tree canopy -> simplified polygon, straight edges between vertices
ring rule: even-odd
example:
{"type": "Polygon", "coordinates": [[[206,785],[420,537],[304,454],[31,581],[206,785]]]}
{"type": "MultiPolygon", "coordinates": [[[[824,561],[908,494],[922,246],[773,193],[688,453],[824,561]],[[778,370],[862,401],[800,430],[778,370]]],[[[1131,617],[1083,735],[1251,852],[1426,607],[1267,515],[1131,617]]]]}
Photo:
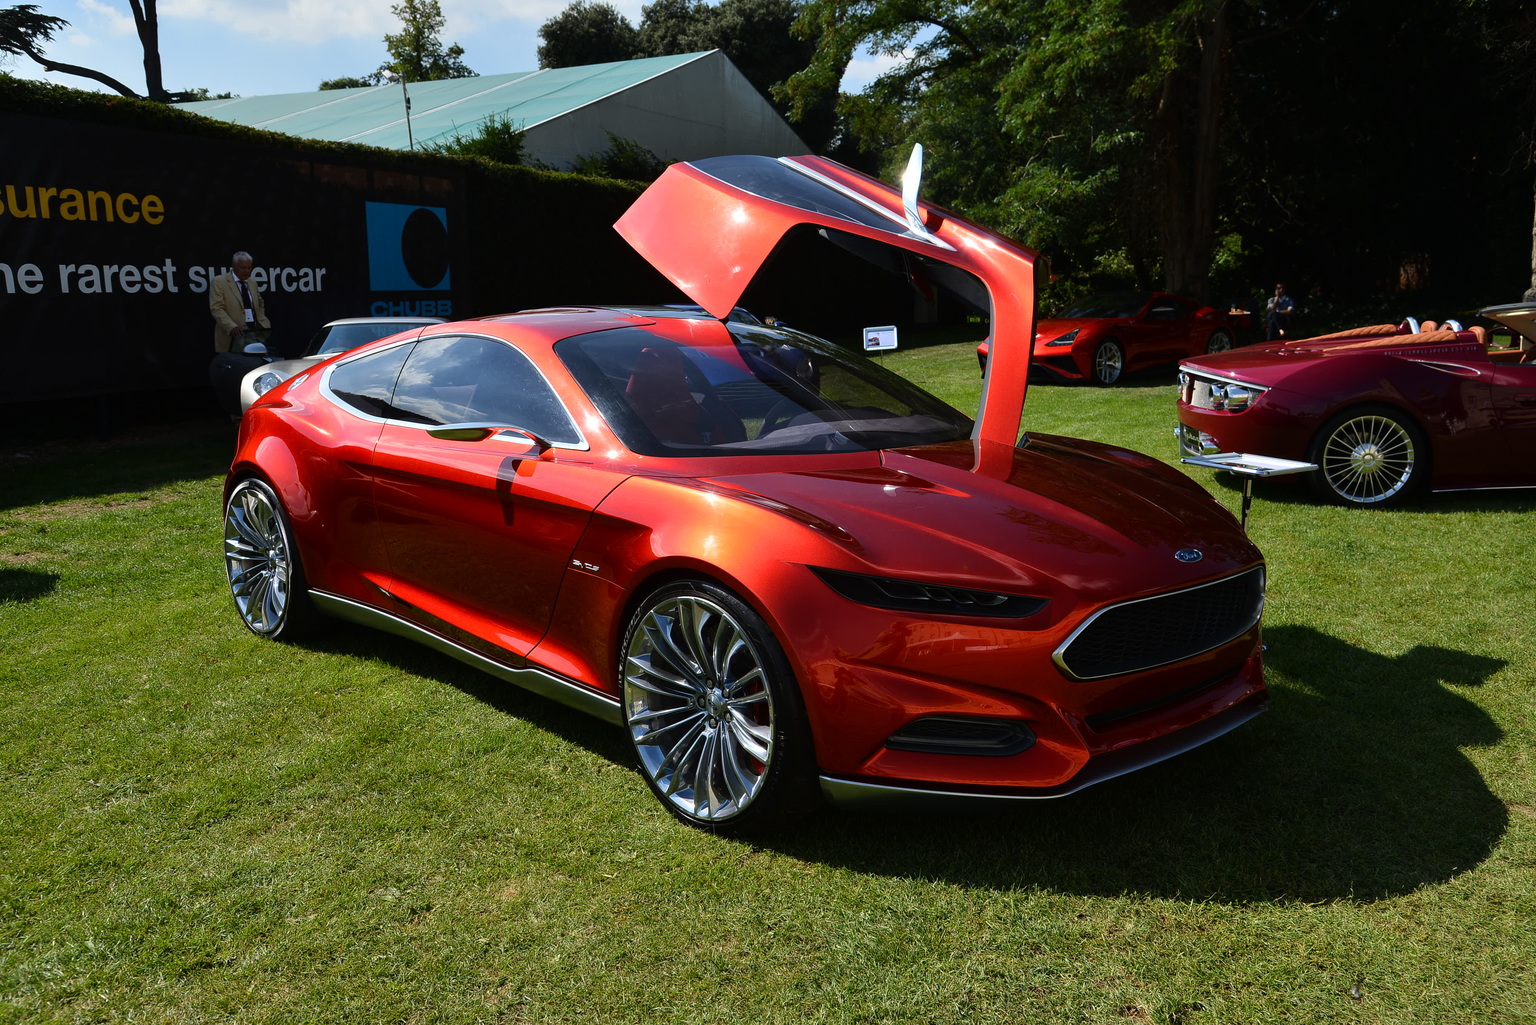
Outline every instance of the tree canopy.
{"type": "Polygon", "coordinates": [[[128,0],[142,52],[146,87],[143,95],[116,78],[91,68],[50,60],[41,47],[51,40],[56,32],[68,26],[69,22],[59,17],[39,14],[36,5],[26,4],[0,9],[0,54],[24,56],[42,66],[45,71],[61,73],[93,80],[126,97],[145,98],[160,102],[175,102],[198,97],[198,91],[175,93],[164,88],[159,44],[156,0],[128,0]]]}
{"type": "Polygon", "coordinates": [[[389,58],[374,71],[362,76],[342,76],[320,81],[318,88],[322,91],[373,86],[393,81],[418,82],[478,76],[463,62],[464,48],[456,43],[446,47],[441,44],[440,35],[445,23],[438,0],[401,0],[390,9],[401,22],[401,31],[385,35],[383,39],[389,58]]]}
{"type": "Polygon", "coordinates": [[[378,70],[379,76],[399,78],[409,82],[475,77],[476,73],[463,62],[464,48],[456,43],[443,47],[439,35],[445,23],[438,0],[401,0],[390,9],[402,22],[401,32],[384,35],[384,43],[391,57],[378,70]]]}
{"type": "Polygon", "coordinates": [[[1467,232],[1481,233],[1482,247],[1508,245],[1507,218],[1499,218],[1513,183],[1496,175],[1519,128],[1496,115],[1488,24],[1512,17],[1519,0],[1422,0],[1408,9],[1382,0],[1319,0],[1275,6],[1256,0],[944,0],[809,0],[796,29],[818,44],[812,62],[789,80],[787,93],[796,105],[834,93],[849,61],[865,48],[894,59],[897,65],[860,96],[842,96],[840,109],[865,147],[884,154],[891,173],[915,140],[927,147],[933,196],[1043,249],[1061,276],[1161,286],[1202,297],[1236,293],[1266,278],[1304,273],[1306,287],[1355,292],[1396,288],[1412,279],[1450,288],[1473,283],[1467,232]]]}

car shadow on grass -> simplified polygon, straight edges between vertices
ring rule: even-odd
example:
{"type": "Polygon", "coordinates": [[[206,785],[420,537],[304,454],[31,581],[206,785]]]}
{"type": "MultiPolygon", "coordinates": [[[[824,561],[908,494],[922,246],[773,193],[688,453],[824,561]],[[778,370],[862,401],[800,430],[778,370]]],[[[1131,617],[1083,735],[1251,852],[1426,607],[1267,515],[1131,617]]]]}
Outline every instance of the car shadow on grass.
{"type": "Polygon", "coordinates": [[[177,482],[221,476],[229,467],[235,444],[235,427],[226,420],[203,419],[147,427],[107,439],[66,439],[27,446],[10,446],[0,450],[0,511],[130,492],[146,492],[177,482]]]}
{"type": "Polygon", "coordinates": [[[336,621],[328,622],[324,631],[301,642],[306,649],[358,658],[380,660],[400,670],[455,689],[505,715],[515,717],[615,763],[627,765],[634,761],[621,730],[598,718],[526,690],[413,640],[352,623],[336,621]]]}
{"type": "MultiPolygon", "coordinates": [[[[1004,802],[965,812],[864,812],[831,808],[753,842],[783,855],[875,875],[929,879],[988,890],[1040,889],[1107,896],[1130,894],[1218,903],[1372,901],[1408,893],[1473,869],[1487,857],[1507,828],[1509,812],[1488,788],[1461,748],[1498,743],[1502,736],[1494,721],[1456,688],[1476,687],[1505,666],[1501,660],[1425,645],[1395,657],[1381,656],[1309,627],[1285,626],[1267,631],[1272,710],[1238,731],[1183,756],[1058,800],[1004,802]]],[[[381,659],[399,669],[448,686],[620,766],[634,761],[621,731],[603,721],[527,692],[410,641],[340,623],[308,647],[353,657],[381,659]]],[[[636,774],[635,798],[652,800],[636,774]]]]}
{"type": "Polygon", "coordinates": [[[10,603],[21,604],[37,600],[51,594],[57,587],[60,577],[57,573],[36,571],[23,568],[16,568],[0,565],[0,606],[10,603]]]}
{"type": "Polygon", "coordinates": [[[1483,862],[1507,828],[1508,813],[1460,749],[1496,743],[1502,735],[1489,716],[1455,689],[1478,686],[1504,666],[1498,659],[1425,646],[1396,657],[1380,656],[1308,627],[1280,627],[1266,632],[1273,695],[1270,713],[1202,749],[1059,800],[1012,804],[985,812],[944,817],[940,827],[926,814],[823,814],[811,829],[782,837],[770,845],[787,854],[876,874],[939,879],[960,885],[1001,889],[1036,888],[1096,895],[1140,894],[1173,899],[1236,903],[1383,899],[1455,877],[1483,862]]]}

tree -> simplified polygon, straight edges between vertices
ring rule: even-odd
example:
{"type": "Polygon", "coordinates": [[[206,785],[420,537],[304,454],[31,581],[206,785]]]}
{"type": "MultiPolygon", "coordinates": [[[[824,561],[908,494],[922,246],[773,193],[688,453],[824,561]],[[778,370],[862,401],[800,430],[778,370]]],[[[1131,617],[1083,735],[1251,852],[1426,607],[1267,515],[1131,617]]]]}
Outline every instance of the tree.
{"type": "Polygon", "coordinates": [[[524,131],[510,119],[499,115],[494,115],[481,122],[475,134],[467,135],[456,129],[451,135],[439,138],[421,147],[428,152],[481,157],[512,165],[524,164],[524,131]]]}
{"type": "Polygon", "coordinates": [[[861,96],[840,98],[839,110],[863,144],[884,154],[886,172],[894,176],[914,140],[927,147],[931,196],[1046,251],[1058,273],[1084,284],[1160,286],[1202,297],[1241,293],[1263,278],[1362,292],[1421,282],[1432,265],[1438,288],[1471,282],[1475,248],[1451,242],[1487,227],[1506,235],[1485,170],[1495,136],[1486,47],[1475,42],[1467,11],[1520,0],[1425,0],[1407,9],[1384,0],[1335,0],[1286,5],[1237,0],[809,0],[796,29],[818,45],[817,54],[785,89],[796,106],[835,91],[851,57],[867,48],[898,61],[861,96]]]}
{"type": "Polygon", "coordinates": [[[576,0],[562,12],[543,24],[538,31],[541,43],[538,49],[539,67],[546,69],[628,60],[638,56],[638,34],[634,27],[617,8],[601,0],[576,0]]]}
{"type": "Polygon", "coordinates": [[[318,87],[320,91],[368,87],[381,84],[375,75],[361,77],[353,77],[345,76],[322,81],[318,87]]]}
{"type": "MultiPolygon", "coordinates": [[[[143,98],[138,92],[113,77],[86,67],[51,61],[43,53],[39,44],[51,40],[55,32],[70,24],[62,18],[38,14],[36,5],[25,4],[0,10],[0,52],[27,57],[42,66],[45,71],[55,71],[96,81],[127,97],[143,98]]],[[[156,0],[128,0],[143,53],[147,98],[160,102],[176,102],[185,98],[187,94],[171,93],[164,88],[158,44],[158,26],[156,0]]]]}
{"type": "Polygon", "coordinates": [[[606,149],[577,159],[572,171],[592,177],[601,177],[646,182],[653,181],[665,171],[667,164],[642,144],[606,131],[610,146],[606,149]]]}
{"type": "Polygon", "coordinates": [[[384,35],[384,42],[391,58],[382,65],[375,74],[379,80],[392,77],[411,82],[476,77],[476,73],[463,63],[464,48],[456,43],[444,49],[438,37],[445,23],[438,0],[402,0],[390,9],[402,22],[402,31],[384,35]]]}

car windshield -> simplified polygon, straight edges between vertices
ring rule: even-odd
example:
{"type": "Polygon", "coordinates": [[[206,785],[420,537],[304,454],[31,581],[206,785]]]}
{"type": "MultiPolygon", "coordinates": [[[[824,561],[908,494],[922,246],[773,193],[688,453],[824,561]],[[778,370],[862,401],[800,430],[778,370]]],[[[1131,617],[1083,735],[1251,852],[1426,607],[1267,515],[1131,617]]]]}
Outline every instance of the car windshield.
{"type": "Polygon", "coordinates": [[[638,329],[623,328],[575,336],[559,342],[554,349],[626,446],[639,454],[676,456],[854,452],[952,441],[970,437],[971,419],[865,357],[799,331],[730,323],[729,345],[679,344],[638,329]]]}
{"type": "Polygon", "coordinates": [[[351,350],[372,341],[429,323],[429,321],[410,322],[394,321],[331,324],[321,329],[311,341],[305,352],[306,356],[330,355],[351,350]]]}
{"type": "Polygon", "coordinates": [[[1151,297],[1149,293],[1119,293],[1094,295],[1069,308],[1059,319],[1104,319],[1128,317],[1133,316],[1143,308],[1151,297]]]}

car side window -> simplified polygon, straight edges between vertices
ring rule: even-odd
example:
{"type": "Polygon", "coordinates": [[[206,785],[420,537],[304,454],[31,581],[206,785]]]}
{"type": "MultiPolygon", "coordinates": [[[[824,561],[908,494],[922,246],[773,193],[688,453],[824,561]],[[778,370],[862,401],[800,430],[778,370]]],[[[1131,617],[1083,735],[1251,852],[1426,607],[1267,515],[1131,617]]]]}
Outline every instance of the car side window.
{"type": "Polygon", "coordinates": [[[582,440],[572,419],[550,385],[523,353],[507,343],[477,336],[440,336],[419,340],[401,372],[393,401],[393,418],[430,425],[479,422],[499,423],[523,428],[555,444],[580,445],[582,440]]]}
{"type": "Polygon", "coordinates": [[[341,401],[368,415],[384,418],[392,416],[390,402],[402,367],[412,347],[406,343],[339,364],[330,371],[328,386],[332,394],[341,401]]]}

